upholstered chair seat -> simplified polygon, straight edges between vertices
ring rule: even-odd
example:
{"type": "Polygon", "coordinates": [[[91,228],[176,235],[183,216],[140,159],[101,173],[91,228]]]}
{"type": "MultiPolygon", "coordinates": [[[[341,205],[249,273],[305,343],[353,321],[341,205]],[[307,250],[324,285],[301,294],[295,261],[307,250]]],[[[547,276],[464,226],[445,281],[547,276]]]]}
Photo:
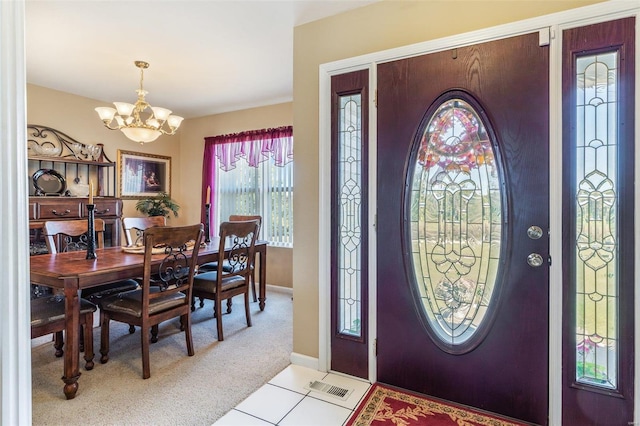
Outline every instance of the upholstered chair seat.
{"type": "MultiPolygon", "coordinates": [[[[142,316],[142,289],[117,294],[108,298],[103,300],[102,307],[107,310],[121,313],[139,318],[142,316]]],[[[184,304],[186,296],[184,293],[170,293],[149,301],[149,309],[148,313],[151,315],[179,306],[184,304]]],[[[150,293],[154,294],[160,292],[160,287],[150,288],[150,293]]]]}
{"type": "MultiPolygon", "coordinates": [[[[217,288],[217,270],[196,275],[194,279],[194,289],[210,293],[215,295],[217,288]]],[[[223,292],[244,285],[245,281],[243,277],[236,275],[225,278],[223,274],[221,288],[223,292]]],[[[229,271],[224,272],[231,272],[232,268],[229,267],[229,271]]]]}
{"type": "MultiPolygon", "coordinates": [[[[65,298],[62,296],[54,296],[50,297],[42,297],[31,300],[31,327],[35,327],[42,326],[59,321],[64,321],[65,317],[65,298]]],[[[85,315],[91,313],[95,313],[97,309],[96,305],[82,298],[80,300],[80,315],[85,315]]]]}
{"type": "MultiPolygon", "coordinates": [[[[217,271],[218,267],[218,262],[208,262],[201,265],[199,265],[199,269],[197,270],[201,273],[204,273],[213,271],[217,271]]],[[[233,270],[232,269],[228,264],[224,263],[222,267],[224,272],[230,272],[233,270]]]]}
{"type": "MultiPolygon", "coordinates": [[[[65,296],[57,295],[42,297],[31,300],[31,339],[49,334],[56,333],[55,355],[60,358],[64,352],[62,348],[63,344],[63,340],[62,336],[65,329],[65,296]]],[[[90,371],[94,366],[93,337],[93,314],[98,309],[96,305],[84,299],[80,299],[80,324],[84,331],[83,344],[84,348],[85,368],[90,371]]]]}
{"type": "Polygon", "coordinates": [[[82,297],[99,306],[102,304],[104,299],[110,296],[120,293],[136,289],[139,287],[139,283],[133,279],[126,279],[114,283],[101,285],[97,287],[84,289],[82,291],[82,297]]]}

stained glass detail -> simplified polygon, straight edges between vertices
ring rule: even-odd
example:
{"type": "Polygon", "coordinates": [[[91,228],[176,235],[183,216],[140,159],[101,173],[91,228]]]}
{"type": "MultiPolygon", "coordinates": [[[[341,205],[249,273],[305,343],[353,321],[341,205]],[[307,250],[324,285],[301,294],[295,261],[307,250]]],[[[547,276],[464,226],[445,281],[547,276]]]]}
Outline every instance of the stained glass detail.
{"type": "Polygon", "coordinates": [[[617,51],[576,58],[576,114],[577,118],[576,157],[576,233],[575,237],[576,251],[576,325],[576,378],[578,382],[610,389],[617,389],[618,335],[618,268],[617,157],[617,68],[618,56],[617,51]]]}
{"type": "Polygon", "coordinates": [[[485,125],[472,105],[462,98],[448,99],[439,106],[428,122],[420,141],[411,183],[410,210],[410,238],[414,273],[421,304],[433,334],[449,349],[463,344],[471,345],[471,340],[492,308],[492,296],[496,290],[501,251],[502,223],[502,201],[501,188],[494,149],[485,125]]]}
{"type": "Polygon", "coordinates": [[[362,233],[361,224],[363,183],[361,170],[363,166],[362,149],[362,96],[358,94],[339,97],[338,144],[337,156],[338,168],[337,178],[338,182],[338,197],[339,211],[337,219],[338,225],[338,254],[337,258],[338,284],[338,333],[362,338],[361,321],[361,285],[362,273],[361,264],[363,256],[362,233]]]}

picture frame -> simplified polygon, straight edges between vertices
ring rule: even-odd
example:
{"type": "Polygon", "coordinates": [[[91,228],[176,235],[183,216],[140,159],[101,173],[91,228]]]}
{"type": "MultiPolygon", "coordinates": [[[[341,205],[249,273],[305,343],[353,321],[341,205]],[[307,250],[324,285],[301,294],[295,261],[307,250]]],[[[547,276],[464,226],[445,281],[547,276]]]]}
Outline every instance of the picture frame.
{"type": "Polygon", "coordinates": [[[117,162],[118,190],[118,196],[123,199],[142,199],[156,196],[163,192],[170,195],[171,191],[171,157],[130,151],[122,150],[118,150],[117,162]]]}

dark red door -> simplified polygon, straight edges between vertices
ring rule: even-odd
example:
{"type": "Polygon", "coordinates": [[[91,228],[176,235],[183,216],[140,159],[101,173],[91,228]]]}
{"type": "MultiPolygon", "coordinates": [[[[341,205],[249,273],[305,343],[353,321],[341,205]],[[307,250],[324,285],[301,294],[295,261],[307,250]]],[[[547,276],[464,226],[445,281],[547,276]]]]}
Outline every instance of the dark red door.
{"type": "MultiPolygon", "coordinates": [[[[539,37],[535,33],[382,64],[378,66],[377,311],[378,336],[377,349],[378,381],[535,423],[546,424],[548,413],[548,215],[548,154],[548,46],[539,46],[539,37]],[[434,323],[450,324],[441,311],[430,318],[423,307],[439,297],[436,293],[448,285],[457,289],[439,300],[444,303],[465,303],[484,291],[486,283],[463,291],[461,285],[471,280],[464,277],[465,270],[479,269],[487,254],[491,258],[483,276],[494,276],[494,291],[480,298],[482,306],[469,302],[475,311],[486,314],[481,322],[470,325],[464,333],[451,326],[451,334],[461,334],[447,342],[446,332],[434,330],[434,323]],[[442,135],[443,145],[423,158],[421,149],[428,142],[424,138],[452,108],[466,103],[486,126],[478,145],[487,151],[464,157],[450,136],[442,135]],[[423,258],[418,254],[420,243],[415,237],[422,232],[422,216],[412,225],[414,211],[423,207],[412,203],[412,191],[416,191],[414,164],[429,167],[431,161],[440,161],[440,172],[423,180],[424,189],[447,201],[433,208],[443,219],[438,225],[433,249],[423,258]],[[469,177],[489,156],[496,162],[497,186],[472,207],[469,177]],[[416,263],[421,259],[434,263],[442,276],[440,290],[429,293],[424,275],[416,274],[416,263]],[[463,201],[474,211],[492,212],[493,218],[478,239],[471,229],[483,228],[462,206],[463,201]],[[461,192],[447,189],[437,193],[438,185],[447,180],[461,192]],[[469,161],[444,161],[453,152],[469,161]],[[469,340],[464,336],[474,330],[469,340]]],[[[475,120],[462,113],[458,118],[459,123],[475,120]]]]}

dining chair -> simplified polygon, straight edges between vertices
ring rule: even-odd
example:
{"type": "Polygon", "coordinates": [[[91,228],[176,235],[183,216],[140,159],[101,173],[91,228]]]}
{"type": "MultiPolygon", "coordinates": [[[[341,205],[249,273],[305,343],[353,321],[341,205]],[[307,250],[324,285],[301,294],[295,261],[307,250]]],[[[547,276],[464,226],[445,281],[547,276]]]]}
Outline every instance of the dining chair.
{"type": "MultiPolygon", "coordinates": [[[[253,220],[257,221],[260,228],[261,228],[262,216],[258,215],[229,215],[229,221],[242,221],[253,220]]],[[[215,271],[217,268],[217,262],[210,262],[199,266],[199,272],[206,272],[215,271]]],[[[252,292],[253,302],[257,302],[257,298],[255,282],[255,267],[252,272],[251,279],[251,288],[252,292]]],[[[223,268],[226,272],[230,271],[228,265],[223,265],[223,268]]],[[[260,229],[259,228],[257,238],[259,238],[260,229]]],[[[200,305],[202,308],[202,299],[200,305]]],[[[260,259],[261,263],[264,260],[260,259]]]]}
{"type": "Polygon", "coordinates": [[[216,319],[218,340],[224,340],[223,334],[221,302],[240,294],[244,294],[246,320],[248,327],[252,326],[249,305],[249,288],[250,278],[254,269],[255,245],[260,226],[256,220],[245,221],[223,222],[220,226],[219,256],[222,262],[218,262],[218,270],[202,273],[198,273],[194,279],[192,305],[193,310],[195,306],[195,298],[214,300],[214,315],[216,319]],[[224,265],[228,266],[226,271],[224,265]]]}
{"type": "MultiPolygon", "coordinates": [[[[62,334],[65,329],[66,322],[65,317],[65,296],[56,294],[32,299],[30,308],[31,336],[32,339],[53,333],[56,335],[54,346],[56,350],[55,356],[60,357],[64,354],[62,334]]],[[[93,314],[98,309],[96,305],[84,299],[80,299],[80,325],[84,332],[83,346],[85,363],[85,369],[90,370],[94,367],[93,334],[93,314]]]]}
{"type": "Polygon", "coordinates": [[[162,216],[151,216],[147,217],[124,217],[122,221],[125,239],[127,246],[142,245],[143,243],[143,236],[144,232],[147,228],[159,226],[166,226],[166,217],[162,216]]]}
{"type": "MultiPolygon", "coordinates": [[[[156,226],[166,226],[166,216],[149,216],[147,217],[124,217],[122,220],[123,229],[126,243],[127,246],[142,246],[144,243],[143,239],[144,231],[148,228],[156,226]]],[[[135,327],[130,324],[130,333],[135,332],[135,327]]],[[[157,339],[152,339],[152,343],[156,343],[157,339]]]]}
{"type": "MultiPolygon", "coordinates": [[[[43,232],[48,251],[53,254],[60,252],[87,250],[88,228],[88,220],[75,220],[45,221],[43,227],[43,232]]],[[[124,291],[128,291],[138,288],[138,282],[132,279],[128,279],[119,281],[89,288],[81,290],[81,297],[101,307],[101,301],[104,297],[124,291]]],[[[102,219],[96,218],[94,222],[94,228],[96,236],[96,248],[104,248],[104,239],[105,225],[102,219]]],[[[131,325],[128,332],[132,333],[136,330],[131,325]]]]}
{"type": "MultiPolygon", "coordinates": [[[[86,250],[88,241],[88,224],[87,220],[76,219],[74,220],[46,221],[43,225],[43,232],[48,252],[54,254],[62,252],[86,250]]],[[[102,248],[104,245],[104,237],[105,225],[103,220],[98,218],[94,222],[94,226],[96,242],[96,248],[102,248]]]]}
{"type": "MultiPolygon", "coordinates": [[[[32,300],[31,309],[32,338],[48,334],[48,329],[55,334],[55,342],[56,356],[63,356],[63,332],[65,328],[65,309],[64,296],[58,294],[48,297],[41,297],[32,300]]],[[[88,221],[84,220],[69,220],[67,221],[48,221],[43,224],[43,234],[48,252],[52,254],[69,251],[86,250],[87,246],[88,221]]],[[[93,365],[93,314],[96,310],[96,305],[83,296],[80,302],[80,351],[85,351],[85,361],[90,353],[91,369],[93,365]]],[[[105,225],[102,219],[95,219],[96,243],[97,247],[102,247],[104,243],[104,235],[105,225]]]]}
{"type": "Polygon", "coordinates": [[[192,295],[193,281],[197,263],[197,258],[203,234],[203,224],[175,227],[149,227],[144,233],[144,274],[141,288],[111,296],[103,300],[100,313],[101,331],[101,341],[100,350],[102,363],[108,362],[110,320],[141,326],[141,336],[143,379],[150,378],[149,346],[150,342],[149,331],[157,330],[157,326],[162,322],[180,316],[181,330],[185,332],[188,356],[194,356],[194,351],[191,330],[191,315],[190,302],[192,295]]]}

